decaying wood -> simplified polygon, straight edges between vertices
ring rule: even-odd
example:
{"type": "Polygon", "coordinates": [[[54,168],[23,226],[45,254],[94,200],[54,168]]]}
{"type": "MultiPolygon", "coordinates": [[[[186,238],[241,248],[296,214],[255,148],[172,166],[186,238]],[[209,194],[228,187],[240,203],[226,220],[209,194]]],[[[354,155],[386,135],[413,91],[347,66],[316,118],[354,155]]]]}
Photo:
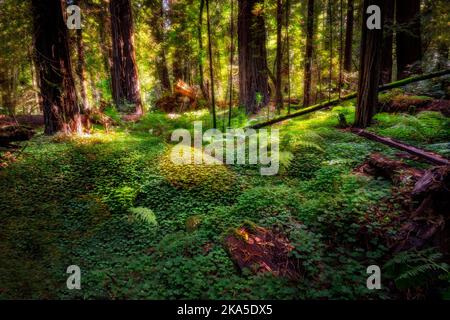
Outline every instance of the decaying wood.
{"type": "Polygon", "coordinates": [[[390,159],[383,155],[376,153],[369,156],[365,163],[359,167],[357,171],[376,176],[381,176],[392,180],[394,185],[394,197],[402,209],[402,214],[395,213],[394,223],[397,233],[393,236],[387,236],[388,246],[394,251],[400,251],[415,248],[419,249],[429,246],[436,246],[447,252],[450,245],[450,196],[450,165],[434,167],[428,170],[422,170],[414,168],[400,161],[390,159]]]}
{"type": "Polygon", "coordinates": [[[242,226],[228,235],[225,239],[225,245],[232,259],[241,270],[247,268],[256,273],[265,272],[269,272],[277,276],[286,276],[292,278],[297,277],[297,272],[292,261],[290,261],[289,253],[294,249],[285,236],[273,232],[264,228],[256,226],[242,226]]]}
{"type": "Polygon", "coordinates": [[[380,136],[362,129],[357,129],[355,128],[350,131],[358,135],[374,141],[376,141],[409,153],[425,160],[433,164],[438,165],[450,165],[450,160],[443,157],[437,154],[403,143],[391,138],[385,137],[380,136]]]}
{"type": "Polygon", "coordinates": [[[11,125],[13,126],[8,126],[1,128],[0,129],[0,146],[8,147],[13,145],[11,145],[12,142],[21,141],[25,141],[31,139],[35,133],[35,131],[29,128],[23,126],[17,125],[11,125]]]}

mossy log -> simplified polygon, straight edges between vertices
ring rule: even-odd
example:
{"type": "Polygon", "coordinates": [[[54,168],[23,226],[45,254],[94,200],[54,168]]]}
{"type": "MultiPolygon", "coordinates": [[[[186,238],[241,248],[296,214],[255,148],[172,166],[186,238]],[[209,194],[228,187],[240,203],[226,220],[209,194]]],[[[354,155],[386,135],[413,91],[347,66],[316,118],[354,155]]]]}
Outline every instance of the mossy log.
{"type": "MultiPolygon", "coordinates": [[[[264,122],[249,126],[249,128],[256,129],[272,125],[276,123],[297,117],[307,114],[330,107],[338,104],[341,102],[353,99],[357,97],[357,92],[339,98],[333,99],[329,101],[318,104],[287,115],[275,118],[264,122]]],[[[414,77],[403,79],[398,81],[383,85],[379,87],[378,92],[381,92],[404,86],[413,83],[421,81],[435,78],[450,74],[450,69],[440,71],[426,74],[414,77]]]]}

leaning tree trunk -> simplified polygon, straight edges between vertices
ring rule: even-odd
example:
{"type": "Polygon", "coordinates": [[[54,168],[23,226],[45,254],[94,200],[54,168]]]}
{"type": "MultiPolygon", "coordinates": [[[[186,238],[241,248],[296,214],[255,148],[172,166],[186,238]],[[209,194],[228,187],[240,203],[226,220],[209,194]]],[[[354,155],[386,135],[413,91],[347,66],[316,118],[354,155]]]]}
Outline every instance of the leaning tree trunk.
{"type": "Polygon", "coordinates": [[[80,108],[77,102],[77,98],[72,70],[68,40],[68,36],[67,27],[65,21],[62,0],[50,0],[46,1],[36,0],[32,0],[33,22],[36,59],[40,78],[40,91],[42,96],[44,113],[45,129],[45,134],[53,134],[59,131],[68,133],[77,132],[81,132],[80,108]]]}
{"type": "Polygon", "coordinates": [[[362,27],[359,77],[355,123],[354,126],[360,128],[364,128],[370,125],[373,116],[378,102],[378,86],[380,77],[381,57],[383,34],[383,30],[384,4],[386,0],[364,0],[362,8],[362,27]],[[367,8],[372,5],[376,5],[380,7],[381,11],[381,29],[375,29],[371,30],[366,26],[366,22],[369,17],[367,13],[367,8]]]}
{"type": "Polygon", "coordinates": [[[307,13],[307,31],[306,50],[305,59],[304,82],[303,106],[308,107],[311,103],[311,91],[312,69],[313,50],[314,22],[314,0],[308,0],[307,13]]]}
{"type": "Polygon", "coordinates": [[[344,57],[344,67],[345,71],[350,72],[351,72],[352,66],[352,54],[353,38],[354,16],[354,0],[348,0],[347,12],[346,25],[345,50],[344,57]]]}
{"type": "Polygon", "coordinates": [[[140,93],[140,88],[135,54],[134,41],[134,31],[132,10],[130,0],[110,0],[110,5],[112,40],[113,53],[112,82],[112,91],[115,104],[120,108],[130,105],[133,105],[134,112],[141,115],[143,111],[140,93]]]}
{"type": "MultiPolygon", "coordinates": [[[[396,7],[397,33],[396,35],[397,65],[397,71],[398,79],[402,79],[408,77],[410,74],[411,67],[421,62],[422,56],[421,31],[420,0],[396,0],[396,7]]],[[[420,72],[420,66],[415,70],[420,72]]]]}
{"type": "Polygon", "coordinates": [[[392,75],[393,57],[392,53],[393,49],[393,35],[394,21],[395,1],[386,1],[385,18],[385,24],[383,40],[382,55],[382,62],[381,71],[380,84],[385,84],[391,82],[392,75]]]}
{"type": "Polygon", "coordinates": [[[263,0],[241,0],[239,3],[238,28],[239,73],[239,101],[240,105],[245,106],[247,114],[252,114],[256,113],[264,106],[268,104],[269,100],[268,73],[266,46],[266,31],[263,10],[259,9],[263,5],[263,0]]]}

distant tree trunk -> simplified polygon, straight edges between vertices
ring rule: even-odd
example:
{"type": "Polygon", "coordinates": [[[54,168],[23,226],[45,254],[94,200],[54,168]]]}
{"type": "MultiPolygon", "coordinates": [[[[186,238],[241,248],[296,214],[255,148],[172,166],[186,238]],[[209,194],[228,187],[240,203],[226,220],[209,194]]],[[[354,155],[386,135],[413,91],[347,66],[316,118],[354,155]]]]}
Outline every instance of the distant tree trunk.
{"type": "Polygon", "coordinates": [[[277,68],[277,75],[276,73],[277,80],[275,84],[275,98],[278,114],[283,107],[283,97],[281,94],[281,64],[283,57],[282,49],[281,34],[281,30],[283,26],[283,7],[282,0],[277,0],[277,54],[276,58],[277,68]]]}
{"type": "Polygon", "coordinates": [[[380,84],[385,84],[391,82],[392,75],[393,57],[392,53],[393,49],[393,37],[394,19],[395,1],[386,1],[385,18],[385,24],[383,36],[382,59],[381,75],[380,80],[380,84]]]}
{"type": "Polygon", "coordinates": [[[171,93],[171,85],[169,77],[169,70],[168,72],[166,53],[164,39],[165,41],[164,22],[164,17],[163,2],[160,0],[152,0],[151,4],[152,14],[150,20],[150,28],[155,42],[158,46],[158,53],[156,59],[156,70],[158,79],[160,83],[160,86],[163,92],[167,93],[171,93]]]}
{"type": "Polygon", "coordinates": [[[44,113],[45,127],[45,134],[53,134],[59,131],[68,133],[81,132],[80,108],[77,102],[77,98],[73,76],[68,41],[68,35],[67,28],[64,17],[63,5],[61,0],[50,0],[46,1],[36,0],[32,0],[33,22],[36,59],[37,61],[40,79],[40,91],[42,96],[44,113]]]}
{"type": "Polygon", "coordinates": [[[217,128],[216,112],[215,103],[214,79],[213,60],[212,53],[211,34],[210,15],[209,4],[209,0],[206,0],[207,17],[207,21],[208,43],[209,65],[210,75],[211,99],[211,103],[213,119],[213,128],[217,128]]]}
{"type": "Polygon", "coordinates": [[[140,88],[136,63],[134,43],[134,31],[132,11],[130,0],[110,0],[110,6],[112,39],[113,55],[112,90],[114,102],[119,108],[125,105],[133,105],[135,114],[142,114],[143,110],[140,94],[140,88]]]}
{"type": "MultiPolygon", "coordinates": [[[[87,85],[85,67],[85,58],[84,51],[83,34],[82,29],[76,29],[76,37],[77,55],[78,59],[76,67],[76,71],[80,84],[81,104],[82,102],[81,109],[83,111],[90,109],[89,103],[87,95],[87,85]]],[[[76,5],[79,5],[79,0],[77,0],[73,3],[76,5]]]]}
{"type": "Polygon", "coordinates": [[[231,127],[231,117],[233,101],[233,72],[234,50],[234,33],[235,28],[234,17],[234,0],[231,0],[231,4],[230,25],[230,50],[229,71],[229,85],[228,83],[229,91],[229,101],[228,122],[228,127],[231,127]]]}
{"type": "Polygon", "coordinates": [[[347,12],[346,27],[345,49],[344,60],[344,67],[345,71],[350,72],[351,72],[352,62],[352,51],[353,39],[354,17],[354,0],[348,0],[347,12]]]}
{"type": "Polygon", "coordinates": [[[340,24],[339,40],[340,44],[339,45],[339,84],[338,82],[339,99],[341,99],[341,95],[343,80],[343,49],[344,51],[343,44],[343,0],[340,0],[339,7],[339,12],[340,10],[339,17],[339,26],[340,24]]]}
{"type": "Polygon", "coordinates": [[[286,44],[287,76],[287,83],[288,105],[288,114],[290,114],[291,104],[291,88],[290,61],[290,37],[289,32],[290,10],[290,0],[286,0],[286,13],[285,22],[286,40],[286,44]]]}
{"type": "Polygon", "coordinates": [[[311,103],[311,91],[312,69],[313,48],[314,26],[314,0],[308,0],[307,11],[307,32],[306,49],[305,58],[304,81],[303,103],[303,107],[308,107],[311,103]]]}
{"type": "Polygon", "coordinates": [[[17,67],[11,65],[4,62],[0,69],[0,80],[1,100],[1,104],[5,109],[10,116],[14,116],[16,112],[16,97],[18,72],[17,67]]]}
{"type": "Polygon", "coordinates": [[[383,29],[375,29],[369,30],[365,24],[369,16],[366,12],[367,8],[371,5],[376,5],[380,7],[381,11],[381,26],[384,27],[384,21],[385,0],[364,0],[362,8],[362,21],[361,44],[359,76],[355,122],[354,126],[360,128],[364,128],[370,125],[373,116],[375,112],[378,101],[378,88],[380,76],[381,58],[383,35],[383,29]]]}
{"type": "Polygon", "coordinates": [[[269,100],[268,73],[266,46],[266,31],[262,8],[263,0],[241,0],[239,4],[238,29],[239,65],[239,101],[240,105],[245,106],[247,113],[252,114],[256,113],[264,106],[268,104],[269,100]]]}
{"type": "MultiPolygon", "coordinates": [[[[408,77],[410,74],[410,68],[415,64],[420,62],[422,58],[421,28],[420,7],[420,0],[396,0],[396,7],[397,31],[396,37],[397,63],[397,71],[398,79],[402,79],[408,77]]],[[[420,71],[420,66],[418,66],[417,71],[420,71]]]]}
{"type": "Polygon", "coordinates": [[[198,65],[199,67],[199,82],[200,88],[205,99],[209,99],[209,95],[205,85],[204,78],[204,70],[203,65],[204,51],[203,47],[202,30],[203,21],[204,1],[206,0],[200,0],[199,17],[197,33],[199,49],[198,65]]]}
{"type": "Polygon", "coordinates": [[[328,25],[329,33],[329,69],[328,98],[329,102],[331,100],[332,84],[333,64],[333,15],[332,4],[332,0],[328,0],[328,19],[329,27],[328,25]]]}

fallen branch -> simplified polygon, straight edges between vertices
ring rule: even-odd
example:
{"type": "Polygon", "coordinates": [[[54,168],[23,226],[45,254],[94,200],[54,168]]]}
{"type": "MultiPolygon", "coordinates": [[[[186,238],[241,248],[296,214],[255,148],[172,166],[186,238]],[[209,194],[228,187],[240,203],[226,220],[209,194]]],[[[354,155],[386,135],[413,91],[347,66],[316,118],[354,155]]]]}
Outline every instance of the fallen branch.
{"type": "Polygon", "coordinates": [[[362,129],[353,128],[351,131],[353,133],[371,140],[382,143],[386,145],[390,146],[409,153],[427,161],[433,164],[440,165],[450,165],[450,160],[437,154],[400,142],[394,139],[380,136],[362,129]]]}
{"type": "MultiPolygon", "coordinates": [[[[356,92],[345,96],[340,99],[338,98],[312,106],[296,112],[283,116],[272,119],[265,122],[259,123],[248,127],[248,128],[257,129],[275,124],[276,123],[300,116],[324,109],[328,107],[336,105],[341,102],[353,99],[357,97],[357,93],[356,92]]],[[[417,82],[434,78],[439,77],[450,74],[450,69],[441,71],[404,79],[384,85],[380,86],[378,91],[381,92],[385,91],[417,82]]]]}

